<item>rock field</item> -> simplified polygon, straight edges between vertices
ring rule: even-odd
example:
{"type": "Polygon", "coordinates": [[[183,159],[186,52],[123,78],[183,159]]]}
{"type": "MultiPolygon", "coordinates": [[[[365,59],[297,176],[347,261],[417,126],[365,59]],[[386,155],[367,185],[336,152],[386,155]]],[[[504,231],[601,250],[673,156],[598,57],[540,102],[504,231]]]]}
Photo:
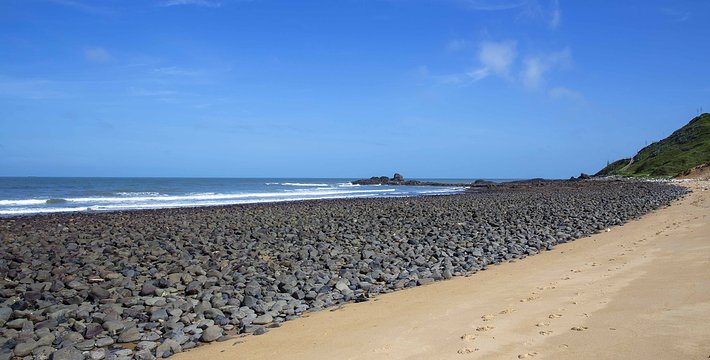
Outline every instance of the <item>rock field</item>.
{"type": "Polygon", "coordinates": [[[150,359],[166,357],[204,343],[225,340],[238,333],[264,334],[270,328],[308,312],[348,302],[366,301],[372,296],[480,271],[493,264],[538,253],[562,243],[619,225],[669,203],[687,192],[683,187],[651,182],[587,180],[525,183],[490,188],[459,195],[406,198],[355,199],[102,213],[46,215],[0,219],[0,359],[150,359]]]}

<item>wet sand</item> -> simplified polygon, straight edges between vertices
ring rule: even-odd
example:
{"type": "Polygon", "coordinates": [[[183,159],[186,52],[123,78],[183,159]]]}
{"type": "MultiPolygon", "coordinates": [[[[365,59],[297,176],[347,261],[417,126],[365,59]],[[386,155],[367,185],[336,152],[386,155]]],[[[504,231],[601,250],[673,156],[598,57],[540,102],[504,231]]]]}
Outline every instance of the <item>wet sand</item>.
{"type": "Polygon", "coordinates": [[[313,313],[286,323],[262,336],[246,336],[201,347],[176,355],[174,359],[417,359],[525,358],[566,359],[572,358],[677,359],[701,359],[710,356],[710,270],[710,181],[685,183],[695,191],[676,203],[606,232],[559,245],[552,251],[493,267],[469,277],[462,277],[379,296],[371,301],[313,313]]]}

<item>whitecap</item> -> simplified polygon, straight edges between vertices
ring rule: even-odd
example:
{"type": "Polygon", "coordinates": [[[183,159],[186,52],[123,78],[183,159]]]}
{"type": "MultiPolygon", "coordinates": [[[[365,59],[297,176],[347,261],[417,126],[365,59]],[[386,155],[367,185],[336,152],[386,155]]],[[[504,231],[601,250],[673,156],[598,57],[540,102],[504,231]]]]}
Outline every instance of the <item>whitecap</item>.
{"type": "Polygon", "coordinates": [[[286,182],[288,183],[282,183],[279,185],[286,186],[296,186],[311,187],[328,186],[328,184],[322,183],[292,183],[286,182]]]}
{"type": "Polygon", "coordinates": [[[19,199],[17,200],[0,200],[0,206],[20,206],[35,205],[46,204],[47,200],[50,200],[48,199],[19,199]]]}

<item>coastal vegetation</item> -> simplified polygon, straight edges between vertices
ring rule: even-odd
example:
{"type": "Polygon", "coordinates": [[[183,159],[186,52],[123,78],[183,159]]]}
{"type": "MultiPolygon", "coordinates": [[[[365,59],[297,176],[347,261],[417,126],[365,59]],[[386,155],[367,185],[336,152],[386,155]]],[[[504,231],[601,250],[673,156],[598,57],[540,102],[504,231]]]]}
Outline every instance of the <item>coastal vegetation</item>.
{"type": "Polygon", "coordinates": [[[677,130],[665,139],[651,144],[643,148],[634,157],[613,161],[595,175],[599,176],[607,176],[611,175],[641,177],[675,177],[694,167],[710,162],[710,114],[704,113],[691,120],[688,124],[677,130]]]}

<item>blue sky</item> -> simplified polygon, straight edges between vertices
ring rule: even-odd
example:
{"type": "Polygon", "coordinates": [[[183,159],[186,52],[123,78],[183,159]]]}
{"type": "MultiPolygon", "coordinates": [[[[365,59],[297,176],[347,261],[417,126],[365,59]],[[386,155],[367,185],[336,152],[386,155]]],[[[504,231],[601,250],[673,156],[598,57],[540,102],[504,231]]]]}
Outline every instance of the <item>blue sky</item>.
{"type": "Polygon", "coordinates": [[[607,161],[630,156],[650,141],[660,140],[695,116],[701,106],[710,111],[708,1],[411,0],[244,1],[230,0],[3,0],[0,11],[0,176],[203,176],[258,177],[360,177],[400,172],[407,177],[494,178],[546,177],[559,178],[598,171],[607,161]]]}

